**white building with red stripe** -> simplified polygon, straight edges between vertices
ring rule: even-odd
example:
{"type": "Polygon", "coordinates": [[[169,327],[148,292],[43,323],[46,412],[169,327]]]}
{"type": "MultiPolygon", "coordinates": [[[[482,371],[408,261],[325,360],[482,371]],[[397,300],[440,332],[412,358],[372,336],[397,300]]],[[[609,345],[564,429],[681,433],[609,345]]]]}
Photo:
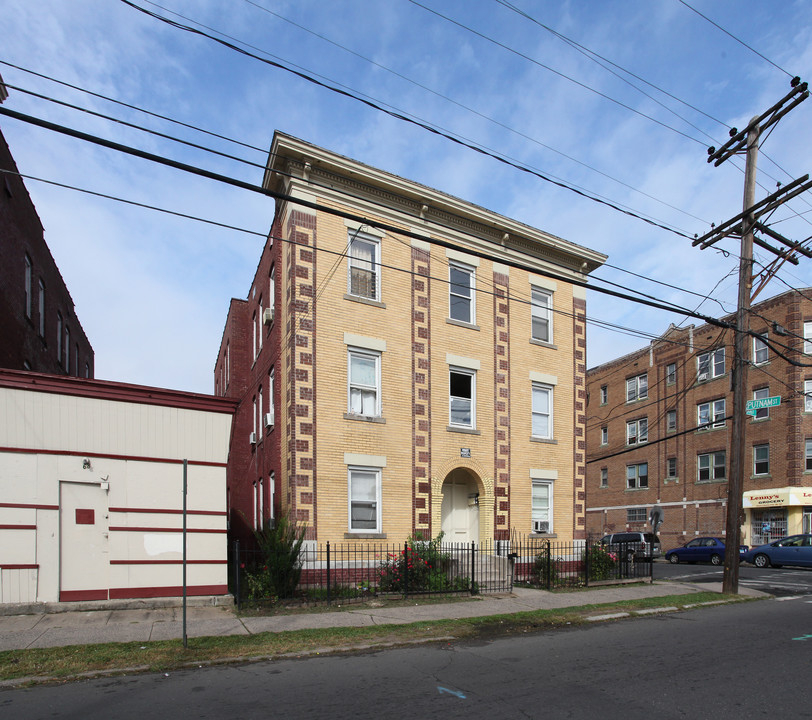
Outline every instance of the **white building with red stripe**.
{"type": "Polygon", "coordinates": [[[186,586],[188,596],[227,594],[227,546],[226,467],[235,400],[126,384],[0,369],[0,603],[26,603],[180,596],[183,592],[184,538],[186,546],[186,586]],[[187,467],[186,532],[184,536],[184,459],[187,467]]]}

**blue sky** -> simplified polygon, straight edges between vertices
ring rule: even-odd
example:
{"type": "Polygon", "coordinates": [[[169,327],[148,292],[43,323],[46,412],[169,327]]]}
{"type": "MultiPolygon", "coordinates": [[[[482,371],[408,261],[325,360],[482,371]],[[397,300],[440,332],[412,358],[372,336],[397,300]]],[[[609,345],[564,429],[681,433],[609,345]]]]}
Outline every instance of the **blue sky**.
{"type": "MultiPolygon", "coordinates": [[[[739,243],[727,239],[717,251],[692,248],[688,238],[741,212],[744,162],[741,157],[716,168],[706,162],[707,146],[723,144],[730,126],[741,128],[788,93],[790,76],[812,77],[812,2],[689,1],[730,35],[678,0],[627,0],[623,2],[513,0],[512,8],[498,0],[296,0],[162,0],[161,5],[132,0],[150,11],[209,32],[267,58],[372,100],[653,221],[669,231],[622,213],[196,35],[155,20],[117,0],[0,0],[4,39],[0,60],[239,141],[242,147],[93,97],[4,64],[0,71],[7,84],[107,114],[263,165],[275,129],[472,202],[609,255],[608,264],[594,276],[714,316],[735,308],[739,243]],[[585,54],[588,50],[611,62],[614,75],[585,54]],[[585,49],[581,53],[542,24],[585,49]]],[[[254,231],[257,235],[222,229],[27,179],[53,253],[96,353],[98,378],[211,393],[213,369],[230,297],[246,297],[274,211],[271,200],[53,133],[3,116],[0,125],[22,173],[254,231]]],[[[260,185],[262,168],[209,154],[13,90],[3,106],[260,185]]],[[[637,348],[685,317],[589,292],[588,363],[590,367],[637,348]]],[[[757,198],[812,170],[811,100],[783,118],[762,145],[757,198]]],[[[774,213],[774,228],[796,241],[812,236],[812,197],[807,194],[774,213]]],[[[811,260],[784,267],[759,298],[812,284],[811,260]]]]}

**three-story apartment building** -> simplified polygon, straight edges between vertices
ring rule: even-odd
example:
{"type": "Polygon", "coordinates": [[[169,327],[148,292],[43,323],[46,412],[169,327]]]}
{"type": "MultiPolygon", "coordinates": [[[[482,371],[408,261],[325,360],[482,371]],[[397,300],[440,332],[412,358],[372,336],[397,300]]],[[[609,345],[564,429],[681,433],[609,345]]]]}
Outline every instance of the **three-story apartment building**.
{"type": "MultiPolygon", "coordinates": [[[[595,538],[608,531],[644,529],[652,506],[660,505],[665,519],[660,532],[664,549],[677,546],[698,535],[725,536],[733,402],[731,379],[733,331],[709,325],[679,328],[671,326],[664,335],[645,348],[587,371],[589,402],[587,414],[588,469],[587,474],[587,529],[595,538]]],[[[812,532],[812,290],[787,292],[752,306],[750,324],[753,334],[747,341],[747,397],[754,400],[780,397],[780,405],[757,409],[746,420],[742,542],[753,546],[790,533],[812,532]]]]}
{"type": "Polygon", "coordinates": [[[401,540],[414,533],[456,541],[507,539],[512,529],[569,540],[584,537],[585,409],[585,280],[606,257],[461,200],[282,134],[275,134],[263,185],[277,196],[275,219],[246,300],[232,300],[215,369],[215,394],[242,398],[235,422],[228,472],[232,532],[238,536],[282,510],[306,525],[309,541],[401,540]]]}

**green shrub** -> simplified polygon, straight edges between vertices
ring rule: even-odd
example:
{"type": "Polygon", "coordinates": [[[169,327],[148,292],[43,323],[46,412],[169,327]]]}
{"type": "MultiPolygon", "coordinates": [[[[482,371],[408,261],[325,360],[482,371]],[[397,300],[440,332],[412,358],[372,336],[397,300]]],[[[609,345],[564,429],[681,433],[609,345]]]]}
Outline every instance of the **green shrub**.
{"type": "Polygon", "coordinates": [[[248,599],[272,599],[293,597],[301,576],[301,553],[306,527],[296,525],[287,514],[283,514],[272,524],[269,519],[265,519],[261,527],[254,530],[254,536],[262,557],[262,566],[245,572],[248,599]]]}
{"type": "Polygon", "coordinates": [[[589,580],[597,581],[608,579],[611,575],[618,562],[618,558],[616,553],[607,551],[607,549],[599,544],[589,546],[584,552],[582,556],[582,561],[588,563],[589,571],[589,580]]]}
{"type": "Polygon", "coordinates": [[[449,555],[440,551],[440,545],[443,535],[442,531],[437,537],[429,541],[423,540],[422,535],[410,536],[403,550],[398,553],[389,553],[388,557],[379,564],[379,589],[384,592],[435,592],[460,588],[453,587],[449,584],[446,574],[449,559],[449,555]]]}
{"type": "Polygon", "coordinates": [[[541,552],[536,555],[532,572],[533,583],[540,586],[551,587],[557,584],[559,579],[559,573],[557,561],[551,557],[549,545],[545,545],[541,552]]]}

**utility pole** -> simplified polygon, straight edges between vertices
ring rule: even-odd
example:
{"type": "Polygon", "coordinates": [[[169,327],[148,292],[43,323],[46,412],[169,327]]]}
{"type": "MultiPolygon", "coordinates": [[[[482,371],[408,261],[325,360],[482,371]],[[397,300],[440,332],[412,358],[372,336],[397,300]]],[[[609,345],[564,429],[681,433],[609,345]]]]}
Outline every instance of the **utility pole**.
{"type": "Polygon", "coordinates": [[[763,132],[810,95],[807,86],[796,77],[791,84],[793,89],[782,100],[760,116],[754,117],[743,131],[731,130],[731,139],[721,149],[708,148],[709,161],[718,166],[734,154],[744,151],[746,155],[744,197],[742,213],[703,236],[694,240],[692,244],[703,249],[730,235],[739,235],[741,239],[738,296],[731,381],[733,388],[732,428],[730,446],[730,475],[728,482],[723,593],[738,594],[739,566],[739,549],[743,519],[742,499],[744,470],[746,465],[745,414],[750,338],[749,319],[753,282],[753,243],[776,254],[778,262],[760,284],[759,291],[784,262],[798,263],[796,252],[809,256],[804,250],[758,222],[759,217],[773,210],[796,195],[812,187],[807,175],[759,202],[755,203],[756,171],[759,141],[763,132]],[[756,229],[788,246],[785,250],[778,248],[753,235],[756,229]]]}

